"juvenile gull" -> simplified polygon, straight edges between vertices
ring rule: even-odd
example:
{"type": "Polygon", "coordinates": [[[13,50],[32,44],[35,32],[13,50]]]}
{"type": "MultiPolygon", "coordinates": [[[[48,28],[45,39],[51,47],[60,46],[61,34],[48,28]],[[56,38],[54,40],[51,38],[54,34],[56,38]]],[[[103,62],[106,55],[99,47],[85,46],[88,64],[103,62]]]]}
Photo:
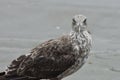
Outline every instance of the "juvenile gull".
{"type": "Polygon", "coordinates": [[[45,42],[44,42],[33,49],[31,50],[30,54],[26,55],[23,55],[12,61],[12,62],[5,71],[0,73],[1,77],[1,79],[0,80],[36,80],[45,79],[56,80],[60,80],[70,75],[75,72],[82,67],[88,57],[89,52],[90,54],[91,44],[91,35],[89,31],[88,30],[87,23],[87,19],[85,16],[81,15],[77,15],[73,17],[72,22],[72,31],[68,34],[62,36],[58,38],[49,40],[45,42]]]}

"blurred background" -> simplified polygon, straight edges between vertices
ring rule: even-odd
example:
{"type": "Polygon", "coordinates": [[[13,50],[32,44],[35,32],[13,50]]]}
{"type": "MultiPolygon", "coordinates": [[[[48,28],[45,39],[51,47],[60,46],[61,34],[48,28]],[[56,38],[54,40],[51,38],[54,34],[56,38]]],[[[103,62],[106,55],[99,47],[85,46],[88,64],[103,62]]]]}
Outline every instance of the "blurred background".
{"type": "Polygon", "coordinates": [[[5,69],[5,67],[9,65],[12,60],[16,58],[22,54],[26,54],[30,52],[30,50],[40,43],[45,41],[49,39],[58,37],[64,34],[68,34],[71,30],[71,20],[73,16],[77,14],[82,14],[84,15],[88,18],[87,23],[88,21],[88,26],[92,34],[93,40],[93,47],[91,53],[87,62],[79,71],[72,75],[64,79],[65,80],[120,80],[120,25],[120,0],[0,0],[0,71],[6,70],[5,69]]]}

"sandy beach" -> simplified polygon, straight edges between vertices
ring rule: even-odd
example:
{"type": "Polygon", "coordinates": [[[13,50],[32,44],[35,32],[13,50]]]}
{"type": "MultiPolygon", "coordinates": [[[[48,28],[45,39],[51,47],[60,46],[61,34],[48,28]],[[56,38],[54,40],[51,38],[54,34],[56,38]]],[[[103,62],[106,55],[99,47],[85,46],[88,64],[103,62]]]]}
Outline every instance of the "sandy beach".
{"type": "Polygon", "coordinates": [[[30,52],[30,50],[40,43],[52,38],[55,38],[68,33],[68,35],[71,30],[71,20],[74,15],[78,14],[82,14],[86,16],[87,16],[88,20],[87,19],[88,25],[88,26],[92,34],[93,40],[93,46],[89,58],[84,66],[78,71],[72,75],[62,80],[120,80],[120,25],[120,1],[118,0],[83,0],[31,0],[0,0],[0,71],[4,71],[7,66],[9,65],[12,60],[16,58],[22,54],[26,54],[30,52]]]}

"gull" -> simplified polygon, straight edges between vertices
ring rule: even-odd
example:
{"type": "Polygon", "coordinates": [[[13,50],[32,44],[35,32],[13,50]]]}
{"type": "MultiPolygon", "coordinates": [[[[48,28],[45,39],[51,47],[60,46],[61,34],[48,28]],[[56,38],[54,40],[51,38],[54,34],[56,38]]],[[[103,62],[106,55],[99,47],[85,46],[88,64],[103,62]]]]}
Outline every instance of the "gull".
{"type": "Polygon", "coordinates": [[[72,28],[69,34],[66,34],[54,39],[51,39],[40,44],[39,45],[32,49],[30,53],[26,55],[22,55],[16,59],[12,61],[5,71],[0,73],[0,80],[39,80],[43,79],[56,80],[61,80],[66,77],[74,73],[80,69],[83,66],[87,59],[90,52],[91,46],[92,41],[91,34],[88,29],[87,23],[87,19],[85,16],[81,15],[75,15],[72,19],[72,28]]]}

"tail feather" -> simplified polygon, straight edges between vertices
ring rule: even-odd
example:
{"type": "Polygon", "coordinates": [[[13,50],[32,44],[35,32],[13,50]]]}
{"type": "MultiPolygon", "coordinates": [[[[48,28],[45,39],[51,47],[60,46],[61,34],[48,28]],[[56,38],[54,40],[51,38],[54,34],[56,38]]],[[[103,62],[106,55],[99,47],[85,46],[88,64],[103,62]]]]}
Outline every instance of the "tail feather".
{"type": "Polygon", "coordinates": [[[5,75],[5,72],[0,72],[0,80],[40,80],[37,78],[25,76],[12,75],[5,75]]]}
{"type": "Polygon", "coordinates": [[[12,61],[12,62],[7,68],[5,72],[0,72],[0,80],[35,80],[33,79],[29,79],[31,78],[24,76],[26,77],[22,76],[18,76],[17,73],[17,69],[18,69],[20,64],[26,57],[26,55],[23,55],[17,58],[17,59],[12,61]]]}
{"type": "Polygon", "coordinates": [[[18,69],[20,64],[26,57],[27,56],[23,55],[17,58],[17,59],[12,61],[12,62],[8,67],[6,70],[6,74],[7,74],[10,75],[8,74],[12,75],[16,75],[17,73],[17,69],[18,69]]]}
{"type": "Polygon", "coordinates": [[[0,80],[40,80],[40,79],[33,77],[23,76],[25,75],[21,76],[17,75],[17,70],[22,62],[24,61],[24,58],[25,60],[27,56],[25,55],[23,55],[17,58],[17,59],[12,61],[12,62],[7,68],[5,71],[6,72],[0,72],[0,80]]]}
{"type": "Polygon", "coordinates": [[[0,72],[0,80],[6,80],[4,76],[5,74],[5,72],[0,72]]]}
{"type": "Polygon", "coordinates": [[[5,75],[5,72],[0,72],[0,76],[1,76],[5,75]]]}

